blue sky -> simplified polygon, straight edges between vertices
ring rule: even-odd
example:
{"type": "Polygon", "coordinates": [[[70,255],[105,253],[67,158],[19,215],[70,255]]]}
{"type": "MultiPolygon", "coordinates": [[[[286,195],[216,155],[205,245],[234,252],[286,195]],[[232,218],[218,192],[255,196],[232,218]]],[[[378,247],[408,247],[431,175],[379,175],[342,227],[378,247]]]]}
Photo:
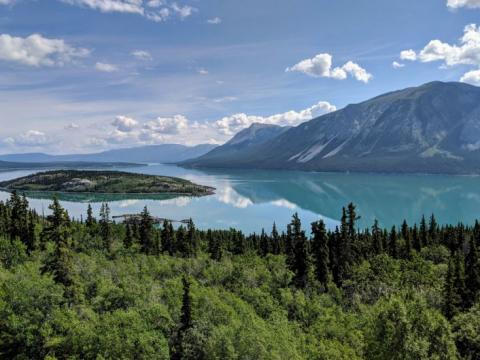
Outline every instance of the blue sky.
{"type": "Polygon", "coordinates": [[[254,121],[293,126],[326,112],[390,91],[435,80],[467,82],[480,85],[480,31],[475,24],[480,25],[480,0],[408,0],[396,1],[374,0],[177,0],[0,0],[0,153],[43,151],[55,153],[85,152],[143,144],[170,143],[196,144],[206,142],[221,143],[254,121]]]}

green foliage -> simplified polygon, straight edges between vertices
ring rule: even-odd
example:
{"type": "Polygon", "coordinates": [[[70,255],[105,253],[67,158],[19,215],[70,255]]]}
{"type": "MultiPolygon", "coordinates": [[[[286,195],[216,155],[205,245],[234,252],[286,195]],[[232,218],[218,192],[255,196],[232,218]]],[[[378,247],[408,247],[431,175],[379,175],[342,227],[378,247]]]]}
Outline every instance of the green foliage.
{"type": "Polygon", "coordinates": [[[479,359],[479,304],[475,286],[478,268],[477,240],[480,236],[480,224],[473,228],[463,226],[441,227],[433,220],[410,228],[405,222],[398,231],[387,232],[375,223],[371,230],[361,231],[355,228],[356,210],[352,203],[344,210],[340,228],[329,232],[322,221],[312,223],[312,237],[307,236],[298,216],[294,216],[285,234],[280,235],[275,225],[270,233],[246,235],[236,230],[198,230],[191,220],[184,226],[175,227],[167,220],[159,230],[152,225],[150,212],[145,208],[137,222],[122,224],[111,223],[106,203],[97,224],[89,206],[85,224],[71,219],[56,199],[50,207],[51,213],[45,220],[24,206],[27,202],[14,194],[8,203],[0,203],[0,358],[17,359],[346,359],[456,359],[457,354],[466,359],[479,359]],[[21,232],[22,224],[41,240],[39,245],[21,236],[11,234],[21,232]]]}

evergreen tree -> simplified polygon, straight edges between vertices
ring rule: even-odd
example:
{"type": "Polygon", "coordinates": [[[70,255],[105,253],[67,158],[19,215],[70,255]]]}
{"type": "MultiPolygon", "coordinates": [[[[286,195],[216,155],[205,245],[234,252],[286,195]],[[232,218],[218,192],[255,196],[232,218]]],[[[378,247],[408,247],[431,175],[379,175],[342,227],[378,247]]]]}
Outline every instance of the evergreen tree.
{"type": "Polygon", "coordinates": [[[389,239],[389,255],[393,257],[394,258],[398,258],[398,246],[397,235],[395,226],[393,226],[390,232],[389,239]]]}
{"type": "Polygon", "coordinates": [[[233,248],[233,254],[236,255],[244,254],[247,250],[247,246],[245,236],[239,231],[234,230],[236,229],[232,229],[230,230],[231,234],[231,241],[233,248]]]}
{"type": "Polygon", "coordinates": [[[192,257],[196,256],[198,249],[197,235],[195,226],[192,219],[189,219],[188,223],[187,224],[187,249],[186,256],[191,257],[192,257]]]}
{"type": "Polygon", "coordinates": [[[320,221],[312,223],[312,228],[313,240],[312,247],[315,266],[315,274],[317,279],[322,285],[326,290],[328,285],[329,275],[329,255],[328,238],[324,222],[321,219],[320,221]]]}
{"type": "Polygon", "coordinates": [[[434,244],[438,242],[438,225],[435,218],[434,214],[432,214],[430,218],[429,225],[428,236],[429,240],[429,244],[434,244]]]}
{"type": "Polygon", "coordinates": [[[270,237],[271,237],[272,247],[272,252],[274,255],[278,255],[282,253],[282,249],[281,238],[277,230],[275,222],[274,221],[273,225],[270,237]]]}
{"type": "Polygon", "coordinates": [[[153,220],[146,206],[145,206],[142,212],[140,217],[139,234],[139,239],[141,250],[144,254],[155,254],[154,247],[153,221],[153,220]]]}
{"type": "Polygon", "coordinates": [[[383,252],[382,233],[380,227],[379,229],[379,224],[377,219],[374,220],[374,224],[372,227],[372,238],[373,242],[372,246],[373,248],[373,252],[377,255],[382,253],[383,252]]]}
{"type": "Polygon", "coordinates": [[[87,229],[92,230],[96,222],[96,221],[93,215],[93,210],[91,204],[88,204],[87,213],[87,217],[85,223],[87,229]]]}
{"type": "Polygon", "coordinates": [[[210,254],[210,258],[213,260],[220,261],[222,257],[223,253],[221,243],[218,237],[213,235],[212,230],[209,229],[206,235],[208,247],[208,253],[210,254]]]}
{"type": "Polygon", "coordinates": [[[342,213],[339,239],[336,257],[338,262],[338,269],[339,283],[336,285],[340,285],[350,276],[350,269],[352,257],[351,251],[350,232],[350,225],[347,221],[347,216],[346,209],[342,208],[342,213]]]}
{"type": "Polygon", "coordinates": [[[469,307],[473,306],[474,303],[479,300],[480,294],[480,263],[477,246],[474,236],[471,236],[469,243],[469,251],[466,257],[465,262],[466,284],[466,306],[469,307]]]}
{"type": "Polygon", "coordinates": [[[305,233],[301,228],[301,222],[298,216],[298,214],[294,214],[291,224],[292,233],[294,244],[294,257],[293,270],[295,274],[294,277],[294,284],[299,288],[305,288],[308,283],[308,278],[310,265],[310,261],[309,257],[307,239],[305,233]]]}
{"type": "Polygon", "coordinates": [[[260,255],[263,257],[267,256],[270,252],[270,244],[269,239],[267,235],[264,230],[263,228],[260,237],[260,255]]]}
{"type": "Polygon", "coordinates": [[[175,254],[177,250],[176,247],[176,241],[175,234],[172,223],[170,222],[171,221],[165,220],[163,224],[163,227],[161,232],[162,246],[162,252],[167,253],[171,256],[175,254]]]}
{"type": "Polygon", "coordinates": [[[450,256],[444,289],[444,314],[449,319],[451,319],[463,309],[465,289],[465,282],[463,266],[463,255],[458,252],[450,256]]]}
{"type": "Polygon", "coordinates": [[[423,246],[429,245],[428,240],[428,235],[426,222],[425,217],[423,214],[422,217],[420,224],[419,232],[420,242],[422,245],[423,246]]]}
{"type": "Polygon", "coordinates": [[[108,203],[102,203],[100,211],[100,232],[103,243],[103,246],[106,251],[109,252],[111,251],[112,241],[112,234],[110,216],[110,209],[108,203]]]}
{"type": "Polygon", "coordinates": [[[183,288],[183,294],[181,312],[180,323],[177,332],[171,357],[172,360],[181,360],[185,358],[184,351],[184,338],[187,331],[192,328],[193,324],[192,315],[192,310],[190,292],[190,283],[184,275],[182,280],[183,288]]]}
{"type": "Polygon", "coordinates": [[[419,235],[417,225],[415,224],[412,231],[412,236],[413,248],[418,252],[420,252],[422,245],[421,239],[419,235]]]}
{"type": "MultiPolygon", "coordinates": [[[[62,284],[67,288],[71,287],[73,283],[73,280],[71,272],[72,264],[71,265],[72,255],[70,249],[70,235],[71,229],[68,214],[60,204],[56,196],[49,208],[53,213],[47,217],[48,226],[42,231],[42,237],[47,241],[52,241],[55,247],[54,252],[47,260],[46,264],[44,264],[43,271],[52,273],[55,281],[62,284]]],[[[72,294],[67,290],[67,297],[72,294]]]]}
{"type": "Polygon", "coordinates": [[[292,230],[292,225],[288,223],[287,227],[286,240],[285,250],[286,258],[286,263],[289,269],[293,271],[294,271],[295,256],[294,249],[294,238],[292,230]]]}
{"type": "Polygon", "coordinates": [[[133,244],[133,236],[131,227],[130,223],[127,223],[126,226],[126,230],[125,237],[123,242],[124,248],[129,249],[133,244]]]}

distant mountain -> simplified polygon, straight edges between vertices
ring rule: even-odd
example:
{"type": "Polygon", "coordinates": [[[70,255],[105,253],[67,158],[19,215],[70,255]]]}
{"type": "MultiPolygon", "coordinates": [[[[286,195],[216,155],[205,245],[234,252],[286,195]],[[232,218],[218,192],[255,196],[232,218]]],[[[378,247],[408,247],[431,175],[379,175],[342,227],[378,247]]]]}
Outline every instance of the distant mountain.
{"type": "Polygon", "coordinates": [[[55,162],[60,161],[64,162],[77,161],[100,162],[124,162],[147,163],[168,163],[179,162],[198,157],[203,155],[215,148],[216,145],[204,144],[191,147],[182,145],[172,144],[164,144],[160,145],[155,145],[120,149],[105,151],[100,153],[69,155],[51,155],[40,153],[12,154],[6,155],[0,155],[0,160],[15,162],[55,162]]]}
{"type": "Polygon", "coordinates": [[[424,85],[385,94],[359,104],[349,105],[343,109],[322,116],[282,132],[268,140],[240,150],[235,154],[234,162],[229,156],[221,157],[222,152],[229,154],[228,143],[215,149],[215,158],[210,157],[213,152],[194,160],[188,161],[186,165],[196,167],[290,169],[316,171],[346,171],[371,172],[480,174],[480,88],[462,83],[433,82],[424,85]]]}
{"type": "Polygon", "coordinates": [[[238,133],[229,141],[223,145],[216,148],[204,155],[196,159],[188,160],[184,163],[188,164],[192,161],[194,163],[200,162],[205,165],[212,164],[214,168],[218,163],[238,165],[245,157],[249,158],[255,156],[255,150],[261,145],[278,136],[288,130],[290,127],[282,127],[274,125],[261,124],[255,123],[248,128],[243,130],[238,133]]]}
{"type": "Polygon", "coordinates": [[[110,168],[138,166],[138,164],[131,163],[125,162],[104,162],[100,163],[92,162],[79,161],[53,162],[18,162],[0,161],[0,171],[13,170],[38,169],[75,169],[106,168],[110,168]]]}

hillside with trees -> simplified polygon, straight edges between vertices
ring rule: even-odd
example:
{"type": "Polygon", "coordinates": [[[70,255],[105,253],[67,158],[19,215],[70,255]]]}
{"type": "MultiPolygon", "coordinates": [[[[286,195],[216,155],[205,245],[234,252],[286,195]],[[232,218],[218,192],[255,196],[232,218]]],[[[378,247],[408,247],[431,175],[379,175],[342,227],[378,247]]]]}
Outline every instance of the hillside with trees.
{"type": "Polygon", "coordinates": [[[187,180],[179,178],[166,176],[150,175],[116,171],[63,170],[55,170],[37,173],[16,179],[0,182],[0,188],[10,191],[51,192],[74,193],[117,194],[177,194],[197,196],[208,195],[212,194],[214,189],[210,187],[195,184],[187,180]]]}
{"type": "Polygon", "coordinates": [[[14,192],[8,201],[0,205],[0,358],[17,359],[464,359],[480,359],[480,265],[479,261],[480,223],[439,226],[434,216],[420,219],[419,224],[401,223],[398,228],[382,229],[376,221],[370,229],[358,230],[356,223],[360,215],[352,203],[342,210],[340,225],[334,230],[327,229],[321,220],[305,226],[296,214],[284,232],[274,224],[271,230],[255,234],[244,234],[237,230],[198,230],[192,221],[177,228],[167,221],[157,229],[146,207],[137,221],[121,224],[112,223],[108,204],[104,203],[97,217],[89,206],[83,219],[72,219],[56,198],[50,206],[51,213],[45,219],[29,208],[27,199],[14,192]]]}

